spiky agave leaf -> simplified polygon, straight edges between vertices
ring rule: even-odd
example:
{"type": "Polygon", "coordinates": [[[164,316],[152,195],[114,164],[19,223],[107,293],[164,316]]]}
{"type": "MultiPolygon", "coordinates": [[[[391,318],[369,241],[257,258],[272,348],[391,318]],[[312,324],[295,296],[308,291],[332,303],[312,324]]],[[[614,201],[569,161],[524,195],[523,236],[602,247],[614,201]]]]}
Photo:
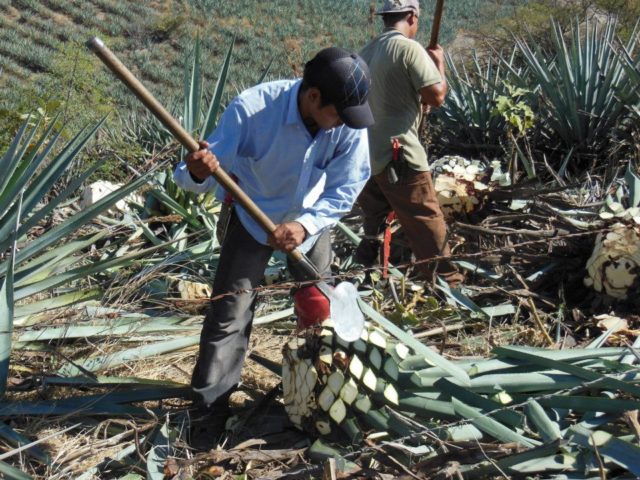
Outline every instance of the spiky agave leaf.
{"type": "Polygon", "coordinates": [[[12,341],[14,314],[14,266],[16,249],[15,236],[14,237],[10,257],[7,261],[7,271],[4,277],[0,291],[0,398],[4,396],[6,388],[9,369],[9,364],[12,347],[12,341]]]}
{"type": "MultiPolygon", "coordinates": [[[[506,61],[505,65],[523,88],[535,84],[545,107],[538,113],[542,118],[540,124],[548,133],[550,138],[560,138],[567,149],[575,147],[580,150],[597,150],[606,145],[610,138],[611,131],[623,122],[628,114],[627,99],[632,98],[631,92],[637,89],[626,70],[616,42],[617,22],[616,18],[609,18],[601,26],[597,22],[576,18],[567,41],[562,27],[557,21],[553,21],[552,52],[542,52],[534,42],[521,38],[516,39],[517,46],[522,53],[522,59],[527,67],[526,72],[518,72],[506,61]]],[[[628,52],[633,52],[640,39],[636,32],[624,46],[628,52]]]]}

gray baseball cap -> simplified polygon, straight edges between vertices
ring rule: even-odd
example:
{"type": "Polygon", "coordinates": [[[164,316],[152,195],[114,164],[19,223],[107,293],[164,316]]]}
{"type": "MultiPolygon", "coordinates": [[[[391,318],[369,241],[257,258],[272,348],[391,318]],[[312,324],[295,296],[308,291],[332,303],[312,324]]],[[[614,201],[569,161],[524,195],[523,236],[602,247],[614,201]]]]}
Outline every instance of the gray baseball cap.
{"type": "Polygon", "coordinates": [[[420,11],[419,0],[385,0],[382,9],[376,12],[377,15],[383,15],[388,13],[392,13],[413,12],[419,14],[420,11]]]}

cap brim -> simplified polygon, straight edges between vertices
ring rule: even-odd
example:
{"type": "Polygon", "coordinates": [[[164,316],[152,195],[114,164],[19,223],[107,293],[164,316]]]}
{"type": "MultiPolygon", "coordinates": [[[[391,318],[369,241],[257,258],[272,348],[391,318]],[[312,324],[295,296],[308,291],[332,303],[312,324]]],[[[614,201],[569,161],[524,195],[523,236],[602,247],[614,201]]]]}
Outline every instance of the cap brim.
{"type": "Polygon", "coordinates": [[[347,107],[338,112],[340,117],[348,127],[355,129],[362,129],[374,125],[374,119],[368,102],[363,103],[365,104],[347,107]]]}
{"type": "Polygon", "coordinates": [[[400,7],[402,8],[391,10],[380,10],[375,12],[374,14],[377,15],[391,14],[402,13],[416,12],[415,8],[409,7],[400,7]]]}

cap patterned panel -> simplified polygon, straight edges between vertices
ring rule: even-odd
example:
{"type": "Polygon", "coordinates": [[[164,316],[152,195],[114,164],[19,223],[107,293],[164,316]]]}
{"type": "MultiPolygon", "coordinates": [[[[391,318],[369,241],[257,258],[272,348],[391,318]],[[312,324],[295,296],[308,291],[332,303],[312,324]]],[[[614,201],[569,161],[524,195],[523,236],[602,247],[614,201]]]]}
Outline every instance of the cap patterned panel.
{"type": "Polygon", "coordinates": [[[357,60],[351,64],[351,68],[348,74],[348,82],[345,83],[345,95],[344,106],[361,105],[365,101],[368,95],[369,84],[367,75],[357,60]]]}

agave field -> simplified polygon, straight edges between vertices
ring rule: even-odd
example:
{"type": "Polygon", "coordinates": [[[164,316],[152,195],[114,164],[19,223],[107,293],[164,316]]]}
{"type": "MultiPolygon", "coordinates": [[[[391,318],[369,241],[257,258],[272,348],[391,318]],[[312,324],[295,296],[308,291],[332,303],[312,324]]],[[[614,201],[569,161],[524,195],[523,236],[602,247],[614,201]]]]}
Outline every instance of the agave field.
{"type": "MultiPolygon", "coordinates": [[[[195,137],[207,137],[229,98],[242,88],[272,78],[293,76],[317,48],[333,43],[356,49],[380,27],[370,17],[370,1],[244,1],[200,0],[156,2],[0,0],[0,116],[3,126],[0,153],[0,477],[13,479],[366,478],[489,478],[592,479],[640,477],[640,147],[640,31],[626,31],[604,8],[565,22],[551,19],[544,42],[516,32],[510,49],[448,55],[450,93],[444,106],[431,114],[422,135],[428,144],[438,196],[448,221],[454,260],[468,277],[463,287],[453,290],[439,280],[417,281],[401,227],[391,222],[390,260],[364,269],[351,258],[362,231],[357,207],[334,230],[334,280],[355,282],[366,323],[359,340],[347,343],[336,334],[331,319],[315,330],[296,331],[285,258],[274,254],[261,289],[250,351],[239,390],[232,395],[233,414],[218,447],[205,453],[190,449],[188,432],[193,408],[189,383],[220,248],[215,232],[221,206],[212,196],[183,193],[171,180],[172,167],[185,152],[82,45],[91,36],[99,34],[195,137]],[[83,190],[106,177],[120,181],[112,192],[92,203],[83,202],[83,190]]],[[[516,2],[447,1],[443,43],[487,16],[507,15],[516,2]]],[[[432,12],[434,2],[423,2],[424,12],[432,12]]]]}
{"type": "MultiPolygon", "coordinates": [[[[321,47],[332,44],[354,49],[360,48],[379,28],[370,12],[371,2],[363,0],[326,0],[311,2],[300,0],[278,0],[267,3],[251,0],[232,2],[221,0],[154,1],[134,2],[119,0],[0,0],[0,118],[9,125],[12,133],[19,127],[21,115],[30,113],[36,105],[49,113],[58,111],[64,104],[67,120],[77,129],[109,112],[115,113],[107,123],[116,123],[116,117],[128,117],[141,110],[124,89],[104,72],[96,72],[90,54],[82,45],[91,36],[100,36],[118,56],[126,61],[154,94],[167,105],[179,105],[182,73],[197,36],[201,37],[207,56],[202,66],[205,77],[213,81],[231,38],[236,38],[236,47],[227,97],[253,84],[266,72],[272,78],[284,78],[299,74],[306,60],[321,47]]],[[[521,2],[503,1],[455,0],[442,31],[442,41],[451,40],[459,27],[477,25],[485,17],[468,14],[481,4],[487,17],[492,18],[521,2]]],[[[0,133],[0,145],[7,146],[11,139],[10,132],[0,133]]],[[[425,12],[432,12],[435,0],[424,1],[425,12]]]]}

